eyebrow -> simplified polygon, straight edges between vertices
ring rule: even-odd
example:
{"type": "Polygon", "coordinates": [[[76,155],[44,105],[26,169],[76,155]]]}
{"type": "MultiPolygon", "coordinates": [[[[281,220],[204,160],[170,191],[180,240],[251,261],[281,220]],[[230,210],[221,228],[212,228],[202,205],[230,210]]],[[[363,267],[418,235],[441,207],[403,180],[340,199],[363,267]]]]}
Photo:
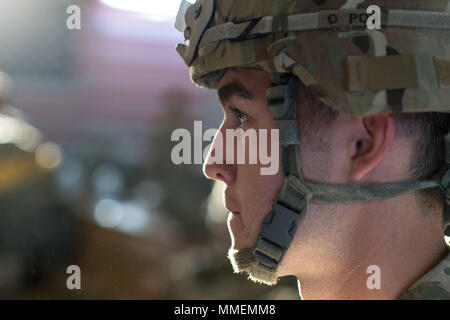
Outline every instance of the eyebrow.
{"type": "Polygon", "coordinates": [[[248,100],[252,100],[254,97],[252,93],[248,90],[238,81],[234,81],[224,86],[218,90],[217,94],[222,105],[223,107],[233,96],[237,96],[248,100]]]}

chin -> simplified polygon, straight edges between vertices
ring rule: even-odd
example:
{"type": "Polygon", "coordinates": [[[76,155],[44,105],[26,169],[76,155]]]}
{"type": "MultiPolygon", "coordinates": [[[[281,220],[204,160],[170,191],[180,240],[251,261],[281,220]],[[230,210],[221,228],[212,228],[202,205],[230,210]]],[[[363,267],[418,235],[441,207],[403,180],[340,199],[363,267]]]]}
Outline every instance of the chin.
{"type": "Polygon", "coordinates": [[[232,240],[232,247],[235,249],[239,249],[243,248],[243,244],[244,240],[243,237],[248,233],[245,226],[243,222],[243,220],[240,214],[232,213],[230,212],[228,217],[227,224],[230,236],[232,240]]]}
{"type": "Polygon", "coordinates": [[[231,249],[235,250],[252,249],[252,251],[254,247],[256,242],[256,239],[254,240],[247,237],[240,233],[236,233],[231,230],[229,230],[231,239],[231,249]]]}

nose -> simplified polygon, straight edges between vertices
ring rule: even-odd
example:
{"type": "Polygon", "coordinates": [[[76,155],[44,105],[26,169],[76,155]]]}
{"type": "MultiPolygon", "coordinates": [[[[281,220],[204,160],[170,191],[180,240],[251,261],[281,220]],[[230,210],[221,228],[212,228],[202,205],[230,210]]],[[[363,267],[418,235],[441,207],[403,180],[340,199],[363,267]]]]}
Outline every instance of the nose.
{"type": "Polygon", "coordinates": [[[208,163],[209,158],[215,154],[213,149],[204,164],[203,169],[204,175],[211,179],[217,180],[222,182],[228,185],[232,184],[235,179],[236,171],[235,165],[231,164],[225,164],[225,161],[223,164],[215,163],[208,163]]]}
{"type": "Polygon", "coordinates": [[[227,164],[225,151],[227,150],[223,137],[222,130],[220,130],[217,135],[216,135],[212,144],[211,149],[205,162],[203,166],[203,171],[205,176],[211,179],[223,182],[227,185],[229,185],[233,183],[236,177],[236,161],[233,161],[233,164],[227,164]],[[222,150],[218,150],[219,147],[222,150]]]}

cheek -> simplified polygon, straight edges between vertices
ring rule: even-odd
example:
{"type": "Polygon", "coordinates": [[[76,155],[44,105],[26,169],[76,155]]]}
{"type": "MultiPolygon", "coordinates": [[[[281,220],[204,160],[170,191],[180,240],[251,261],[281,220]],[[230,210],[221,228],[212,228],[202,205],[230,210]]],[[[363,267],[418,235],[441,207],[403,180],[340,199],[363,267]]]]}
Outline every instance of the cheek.
{"type": "MultiPolygon", "coordinates": [[[[272,157],[272,164],[264,165],[259,164],[249,165],[237,165],[237,169],[236,184],[243,213],[243,220],[252,237],[256,239],[264,219],[271,210],[274,201],[278,193],[282,188],[284,179],[282,174],[280,156],[281,152],[278,148],[278,163],[275,165],[272,157]],[[272,166],[277,166],[279,170],[275,175],[262,175],[260,170],[264,167],[266,168],[272,166]]],[[[269,129],[266,141],[268,155],[270,156],[272,148],[270,134],[270,129],[274,129],[274,123],[269,111],[265,109],[268,113],[252,126],[258,133],[260,129],[269,129]]],[[[259,136],[258,138],[258,152],[259,150],[259,136]]]]}
{"type": "Polygon", "coordinates": [[[326,135],[326,137],[322,137],[312,141],[301,141],[299,154],[301,171],[305,180],[308,181],[325,184],[345,184],[346,182],[340,178],[341,174],[348,171],[338,165],[342,163],[339,157],[345,159],[346,154],[342,152],[343,148],[339,146],[334,146],[334,137],[326,135]]]}
{"type": "Polygon", "coordinates": [[[244,165],[238,166],[237,181],[239,199],[242,206],[243,217],[245,224],[255,238],[259,232],[259,230],[265,218],[272,208],[273,201],[274,201],[283,184],[283,178],[281,173],[271,176],[264,176],[260,174],[260,166],[256,165],[244,165]]]}

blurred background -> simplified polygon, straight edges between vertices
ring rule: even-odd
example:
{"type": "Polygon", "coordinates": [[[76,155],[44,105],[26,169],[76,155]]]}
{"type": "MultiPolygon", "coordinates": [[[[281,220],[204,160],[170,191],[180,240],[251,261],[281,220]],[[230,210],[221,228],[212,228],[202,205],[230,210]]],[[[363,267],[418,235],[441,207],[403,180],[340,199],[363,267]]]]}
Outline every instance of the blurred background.
{"type": "Polygon", "coordinates": [[[1,0],[0,7],[0,298],[39,299],[298,299],[295,278],[285,278],[274,288],[259,286],[246,280],[246,276],[233,274],[226,256],[230,241],[226,225],[226,213],[221,200],[222,185],[211,182],[203,176],[200,165],[173,165],[170,151],[178,142],[171,142],[171,132],[177,128],[185,128],[192,132],[194,120],[203,120],[203,130],[220,127],[222,113],[214,92],[197,88],[190,82],[187,68],[174,49],[183,39],[173,26],[180,0],[1,0]],[[66,268],[77,264],[81,270],[81,290],[68,290],[66,268]],[[81,29],[69,30],[66,25],[69,5],[77,5],[81,10],[81,29]]]}

